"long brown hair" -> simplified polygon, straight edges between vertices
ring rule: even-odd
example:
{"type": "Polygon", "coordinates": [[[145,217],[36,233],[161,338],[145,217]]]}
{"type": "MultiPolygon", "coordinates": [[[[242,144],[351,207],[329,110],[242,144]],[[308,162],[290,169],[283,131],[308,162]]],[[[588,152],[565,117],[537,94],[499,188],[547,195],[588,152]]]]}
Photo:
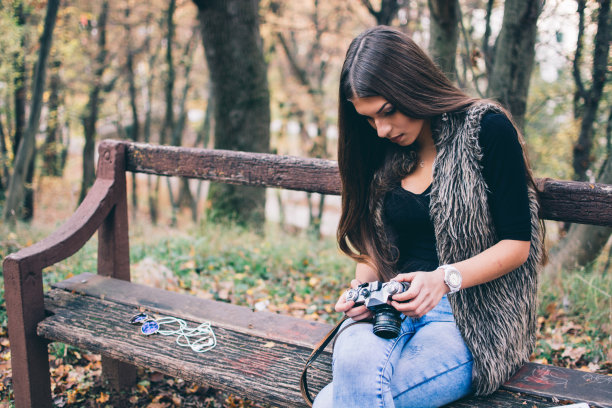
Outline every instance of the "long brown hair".
{"type": "Polygon", "coordinates": [[[384,139],[379,138],[364,116],[358,114],[350,98],[380,96],[388,101],[401,113],[412,118],[433,120],[445,113],[465,111],[478,100],[470,97],[451,83],[443,73],[418,45],[402,32],[387,26],[378,26],[366,30],[354,39],[348,49],[341,73],[339,92],[339,132],[338,161],[342,185],[342,208],[337,235],[340,250],[357,261],[373,266],[381,280],[387,280],[395,276],[394,265],[396,256],[387,239],[375,213],[377,202],[393,183],[413,171],[404,165],[403,158],[415,155],[415,146],[401,148],[384,139]]]}

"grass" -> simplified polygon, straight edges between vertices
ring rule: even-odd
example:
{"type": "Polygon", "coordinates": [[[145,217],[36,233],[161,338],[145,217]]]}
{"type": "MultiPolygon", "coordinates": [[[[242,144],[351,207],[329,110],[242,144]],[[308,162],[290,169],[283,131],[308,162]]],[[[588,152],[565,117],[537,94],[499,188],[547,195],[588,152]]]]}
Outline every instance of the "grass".
{"type": "Polygon", "coordinates": [[[581,368],[608,374],[612,373],[612,278],[599,270],[598,263],[578,271],[563,271],[559,277],[544,277],[540,283],[539,308],[540,336],[534,357],[540,361],[573,368],[581,368]]]}

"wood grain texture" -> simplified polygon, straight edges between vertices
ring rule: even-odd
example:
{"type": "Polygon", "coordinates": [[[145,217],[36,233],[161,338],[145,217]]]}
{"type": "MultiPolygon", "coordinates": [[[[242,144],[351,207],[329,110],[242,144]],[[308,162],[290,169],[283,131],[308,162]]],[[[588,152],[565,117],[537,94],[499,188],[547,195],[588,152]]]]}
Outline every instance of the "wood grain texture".
{"type": "Polygon", "coordinates": [[[612,226],[612,185],[572,181],[565,181],[549,179],[536,179],[541,205],[540,217],[545,219],[608,226],[612,226]]]}
{"type": "Polygon", "coordinates": [[[157,313],[171,314],[176,317],[188,320],[203,320],[212,321],[221,327],[243,333],[247,335],[264,337],[271,340],[288,341],[300,346],[311,348],[321,340],[331,328],[330,325],[268,312],[255,312],[246,307],[227,303],[198,298],[193,296],[166,291],[161,289],[99,276],[94,274],[82,274],[53,285],[53,287],[97,298],[101,298],[135,308],[140,308],[157,313]]]}
{"type": "MultiPolygon", "coordinates": [[[[219,182],[281,188],[338,195],[342,190],[336,161],[304,158],[268,154],[162,146],[126,142],[127,170],[142,173],[199,178],[219,182]]],[[[545,179],[537,179],[536,183],[540,192],[541,208],[541,217],[547,219],[589,224],[612,226],[612,185],[545,179]]]]}
{"type": "Polygon", "coordinates": [[[606,407],[612,407],[612,376],[604,375],[548,365],[531,363],[525,365],[504,385],[504,389],[511,391],[527,391],[531,394],[547,397],[556,396],[560,399],[585,402],[591,406],[606,407]]]}
{"type": "MultiPolygon", "coordinates": [[[[47,310],[53,314],[38,325],[38,334],[48,339],[74,345],[108,357],[214,387],[259,401],[266,401],[278,406],[305,406],[299,390],[299,379],[303,363],[311,351],[307,348],[229,330],[212,323],[218,344],[213,350],[200,354],[176,344],[174,336],[151,335],[145,336],[139,333],[139,327],[128,323],[131,316],[139,311],[134,307],[58,289],[46,293],[45,300],[47,310]]],[[[314,392],[318,392],[331,376],[331,356],[326,352],[314,365],[309,381],[314,392]]],[[[205,320],[187,320],[191,328],[205,320]]],[[[157,318],[165,315],[175,316],[174,310],[168,310],[166,314],[156,314],[157,318]]]]}
{"type": "Polygon", "coordinates": [[[257,186],[276,187],[328,194],[340,194],[340,180],[336,162],[330,160],[314,159],[259,153],[252,153],[224,150],[199,149],[141,144],[137,143],[127,143],[127,170],[142,173],[198,178],[227,183],[257,186]]]}

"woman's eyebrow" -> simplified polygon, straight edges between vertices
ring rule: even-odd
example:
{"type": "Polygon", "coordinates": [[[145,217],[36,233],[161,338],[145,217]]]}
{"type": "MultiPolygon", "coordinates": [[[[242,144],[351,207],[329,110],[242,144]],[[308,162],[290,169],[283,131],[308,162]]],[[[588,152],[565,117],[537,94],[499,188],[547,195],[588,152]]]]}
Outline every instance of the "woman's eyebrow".
{"type": "Polygon", "coordinates": [[[379,113],[389,104],[391,103],[387,101],[387,102],[384,103],[379,109],[376,113],[378,114],[379,113]]]}

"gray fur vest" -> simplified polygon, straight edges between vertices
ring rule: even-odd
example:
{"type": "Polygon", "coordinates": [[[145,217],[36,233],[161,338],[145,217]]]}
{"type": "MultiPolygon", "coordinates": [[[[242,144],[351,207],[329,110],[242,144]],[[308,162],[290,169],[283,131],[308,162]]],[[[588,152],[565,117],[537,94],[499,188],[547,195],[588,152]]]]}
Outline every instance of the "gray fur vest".
{"type": "MultiPolygon", "coordinates": [[[[473,385],[477,395],[485,395],[494,392],[521,366],[527,362],[536,342],[537,271],[543,254],[543,235],[538,216],[539,207],[533,186],[528,185],[532,230],[531,247],[528,259],[522,266],[493,281],[461,290],[449,296],[456,322],[465,341],[473,356],[473,385]]],[[[487,186],[481,171],[480,160],[482,156],[479,140],[480,125],[483,115],[489,111],[501,111],[494,104],[474,104],[464,113],[444,114],[431,125],[437,150],[437,155],[433,170],[433,179],[430,197],[430,215],[434,225],[439,261],[443,264],[455,263],[476,255],[498,242],[487,200],[487,186]]],[[[404,168],[413,168],[415,160],[415,155],[403,157],[404,168]]],[[[381,201],[375,205],[375,223],[380,223],[381,201]]]]}

